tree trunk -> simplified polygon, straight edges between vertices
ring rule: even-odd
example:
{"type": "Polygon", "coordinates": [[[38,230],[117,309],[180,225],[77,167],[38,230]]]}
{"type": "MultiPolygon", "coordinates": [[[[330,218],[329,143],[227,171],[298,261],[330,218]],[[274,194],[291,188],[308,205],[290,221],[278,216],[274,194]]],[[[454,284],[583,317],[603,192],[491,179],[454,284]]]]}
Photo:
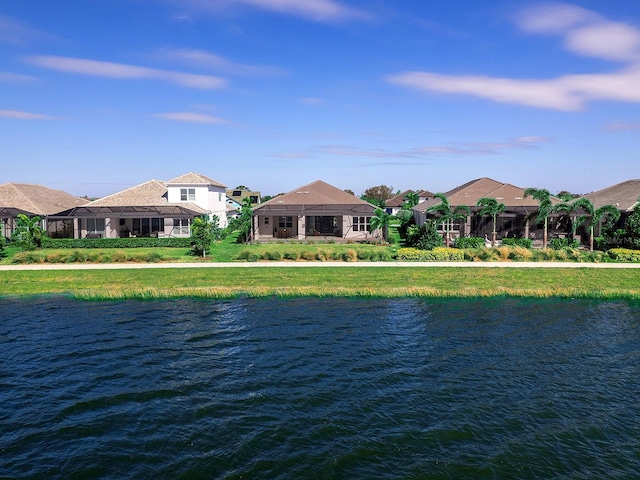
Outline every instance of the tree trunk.
{"type": "Polygon", "coordinates": [[[548,217],[545,217],[543,233],[543,249],[546,249],[547,247],[548,231],[548,217]]]}

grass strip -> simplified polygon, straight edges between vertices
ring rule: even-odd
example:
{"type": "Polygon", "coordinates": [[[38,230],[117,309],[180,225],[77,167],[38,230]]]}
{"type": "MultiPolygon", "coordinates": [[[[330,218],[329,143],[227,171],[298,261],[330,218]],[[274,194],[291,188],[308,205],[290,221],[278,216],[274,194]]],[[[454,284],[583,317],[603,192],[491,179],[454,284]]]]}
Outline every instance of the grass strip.
{"type": "Polygon", "coordinates": [[[296,268],[216,268],[207,268],[169,268],[160,270],[150,269],[4,271],[0,277],[0,296],[27,296],[57,294],[92,300],[196,297],[220,299],[224,298],[277,296],[282,297],[311,296],[332,297],[478,297],[503,296],[544,298],[555,297],[569,298],[640,299],[640,269],[534,268],[440,268],[436,267],[420,268],[360,268],[356,267],[296,268]]]}

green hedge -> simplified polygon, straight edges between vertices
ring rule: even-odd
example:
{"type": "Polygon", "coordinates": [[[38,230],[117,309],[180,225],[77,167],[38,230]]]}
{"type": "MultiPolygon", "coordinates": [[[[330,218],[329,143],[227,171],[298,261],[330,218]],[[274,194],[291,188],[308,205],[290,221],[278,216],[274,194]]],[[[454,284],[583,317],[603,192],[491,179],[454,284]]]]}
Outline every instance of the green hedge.
{"type": "Polygon", "coordinates": [[[437,247],[432,250],[422,250],[414,248],[402,248],[397,251],[397,260],[416,261],[449,261],[464,260],[464,253],[461,249],[442,247],[437,247]]]}
{"type": "Polygon", "coordinates": [[[640,262],[640,250],[634,250],[623,248],[615,248],[608,251],[609,256],[614,259],[618,261],[625,262],[640,262]]]}
{"type": "Polygon", "coordinates": [[[533,244],[532,240],[528,238],[503,238],[502,241],[502,245],[513,246],[518,246],[531,249],[533,244]]]}
{"type": "Polygon", "coordinates": [[[485,241],[484,238],[478,237],[460,237],[455,240],[455,245],[454,243],[455,248],[463,249],[472,248],[479,248],[483,246],[485,241]]]}
{"type": "Polygon", "coordinates": [[[191,240],[189,237],[185,238],[165,238],[145,237],[127,238],[71,239],[54,239],[48,238],[43,238],[41,248],[54,249],[89,248],[130,248],[153,247],[166,247],[191,248],[191,240]]]}
{"type": "Polygon", "coordinates": [[[554,238],[549,241],[549,247],[555,250],[560,250],[567,247],[576,249],[579,248],[579,243],[576,239],[562,238],[554,238]]]}

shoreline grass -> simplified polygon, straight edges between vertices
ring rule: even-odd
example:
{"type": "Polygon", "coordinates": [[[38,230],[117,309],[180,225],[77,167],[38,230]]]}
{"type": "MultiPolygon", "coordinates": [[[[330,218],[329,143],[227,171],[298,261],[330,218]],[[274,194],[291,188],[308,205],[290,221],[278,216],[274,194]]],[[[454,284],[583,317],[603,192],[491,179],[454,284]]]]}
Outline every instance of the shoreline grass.
{"type": "Polygon", "coordinates": [[[386,267],[382,270],[374,268],[327,267],[323,268],[303,267],[286,269],[275,267],[252,269],[238,267],[216,268],[170,268],[159,270],[27,270],[3,271],[0,280],[0,297],[22,298],[43,295],[63,295],[80,300],[100,300],[196,298],[227,299],[246,297],[284,297],[437,298],[514,297],[547,298],[640,299],[640,269],[530,268],[435,267],[421,268],[386,267]]]}

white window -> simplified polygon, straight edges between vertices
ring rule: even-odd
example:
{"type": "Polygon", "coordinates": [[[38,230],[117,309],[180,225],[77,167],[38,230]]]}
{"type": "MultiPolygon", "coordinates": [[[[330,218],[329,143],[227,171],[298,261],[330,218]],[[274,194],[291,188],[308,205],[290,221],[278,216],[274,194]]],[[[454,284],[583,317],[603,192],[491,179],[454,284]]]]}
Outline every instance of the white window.
{"type": "Polygon", "coordinates": [[[172,235],[190,235],[190,225],[191,221],[187,218],[173,218],[173,226],[172,235]]]}
{"type": "Polygon", "coordinates": [[[369,231],[370,227],[370,221],[371,217],[364,217],[360,216],[362,217],[353,217],[353,230],[356,231],[369,231]]]}
{"type": "Polygon", "coordinates": [[[196,200],[195,195],[195,188],[181,188],[180,191],[180,197],[181,201],[194,201],[196,200]]]}

